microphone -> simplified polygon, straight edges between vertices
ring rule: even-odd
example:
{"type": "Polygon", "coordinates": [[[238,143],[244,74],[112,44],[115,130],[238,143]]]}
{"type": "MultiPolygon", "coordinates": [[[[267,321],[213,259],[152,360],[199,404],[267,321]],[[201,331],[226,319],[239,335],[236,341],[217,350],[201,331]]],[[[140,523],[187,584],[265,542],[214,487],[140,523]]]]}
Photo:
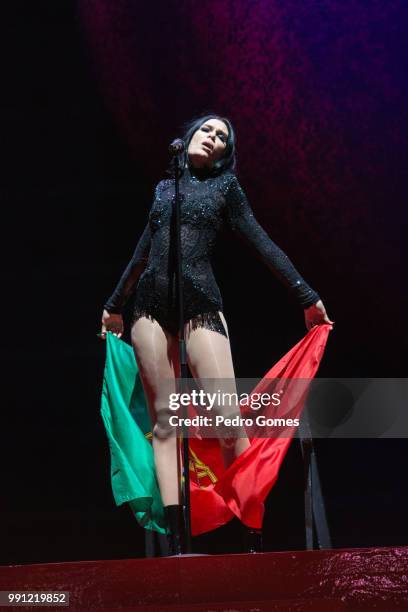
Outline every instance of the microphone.
{"type": "Polygon", "coordinates": [[[175,156],[180,154],[184,152],[185,147],[184,142],[182,139],[176,138],[178,139],[173,140],[169,146],[169,151],[172,156],[175,156]]]}

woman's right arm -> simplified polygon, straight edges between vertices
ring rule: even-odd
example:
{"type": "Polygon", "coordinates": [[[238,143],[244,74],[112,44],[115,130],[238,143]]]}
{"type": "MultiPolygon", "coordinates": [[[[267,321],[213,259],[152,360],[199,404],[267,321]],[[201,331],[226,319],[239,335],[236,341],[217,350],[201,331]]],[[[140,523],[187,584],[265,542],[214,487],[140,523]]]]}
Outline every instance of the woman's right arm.
{"type": "Polygon", "coordinates": [[[121,277],[114,291],[103,307],[113,314],[121,314],[124,307],[146,265],[150,246],[151,237],[149,223],[147,223],[141,237],[138,242],[132,257],[121,277]]]}
{"type": "Polygon", "coordinates": [[[122,310],[134,289],[138,281],[140,276],[146,265],[150,248],[151,236],[149,222],[148,222],[138,242],[135,250],[131,259],[123,273],[114,291],[105,304],[102,319],[102,326],[101,335],[104,340],[107,330],[111,331],[116,335],[121,336],[123,332],[122,310]]]}

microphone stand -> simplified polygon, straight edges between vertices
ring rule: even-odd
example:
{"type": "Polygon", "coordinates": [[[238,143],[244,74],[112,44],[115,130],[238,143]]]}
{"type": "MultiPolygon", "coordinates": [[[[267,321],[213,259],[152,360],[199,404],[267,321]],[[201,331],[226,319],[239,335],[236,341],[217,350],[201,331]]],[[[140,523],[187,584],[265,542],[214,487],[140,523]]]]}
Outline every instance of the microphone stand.
{"type": "MultiPolygon", "coordinates": [[[[176,389],[179,394],[183,393],[183,388],[188,377],[187,355],[185,346],[184,323],[184,307],[183,294],[182,271],[181,228],[181,209],[179,189],[179,159],[177,154],[174,158],[175,178],[175,193],[174,204],[175,218],[176,258],[175,275],[178,304],[179,338],[179,347],[180,379],[176,379],[176,389]]],[[[182,430],[183,470],[183,477],[182,486],[183,494],[185,521],[185,552],[190,554],[192,550],[191,537],[190,491],[189,456],[189,449],[188,428],[185,424],[185,419],[187,416],[187,407],[183,405],[182,410],[183,425],[182,430]]]]}

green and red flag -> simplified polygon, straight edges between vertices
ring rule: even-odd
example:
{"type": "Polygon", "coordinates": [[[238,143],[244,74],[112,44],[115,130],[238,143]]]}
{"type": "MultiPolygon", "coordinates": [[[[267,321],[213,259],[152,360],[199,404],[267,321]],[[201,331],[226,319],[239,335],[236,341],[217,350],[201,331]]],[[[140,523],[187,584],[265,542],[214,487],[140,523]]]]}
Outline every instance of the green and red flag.
{"type": "MultiPolygon", "coordinates": [[[[109,443],[111,459],[111,481],[114,498],[117,505],[129,503],[132,511],[141,526],[165,534],[167,528],[155,468],[151,438],[151,424],[139,372],[132,347],[108,332],[106,338],[106,358],[102,390],[101,413],[109,443]]],[[[264,510],[264,501],[277,479],[280,467],[296,430],[294,426],[285,429],[284,433],[273,437],[250,437],[250,446],[228,468],[224,468],[220,446],[217,439],[201,437],[198,429],[193,430],[189,439],[190,457],[190,482],[192,535],[198,535],[220,527],[235,516],[250,527],[261,528],[264,510]]],[[[251,394],[263,392],[271,395],[284,385],[285,399],[279,413],[293,419],[300,418],[310,383],[315,376],[324,353],[331,325],[323,324],[314,327],[286,354],[269,370],[253,390],[251,394]]],[[[245,414],[246,408],[241,405],[241,413],[245,414]]]]}

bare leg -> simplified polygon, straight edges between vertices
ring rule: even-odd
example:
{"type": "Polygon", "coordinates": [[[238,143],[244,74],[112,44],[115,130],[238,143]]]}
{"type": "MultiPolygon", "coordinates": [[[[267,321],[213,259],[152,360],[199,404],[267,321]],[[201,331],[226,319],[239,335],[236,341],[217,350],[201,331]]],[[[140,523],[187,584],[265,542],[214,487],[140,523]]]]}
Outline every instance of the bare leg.
{"type": "Polygon", "coordinates": [[[176,338],[163,329],[157,321],[152,321],[146,317],[141,317],[132,325],[131,336],[132,342],[153,426],[153,447],[156,470],[162,499],[164,506],[180,504],[180,493],[178,483],[178,473],[177,438],[168,421],[170,413],[169,406],[169,392],[176,392],[175,377],[179,375],[178,343],[176,338]]]}
{"type": "MultiPolygon", "coordinates": [[[[213,388],[205,388],[208,384],[204,379],[224,379],[221,391],[229,393],[236,393],[235,376],[229,339],[217,332],[206,328],[191,329],[189,322],[185,327],[186,348],[189,367],[194,377],[205,391],[213,392],[213,388]]],[[[225,466],[228,467],[236,457],[249,447],[250,443],[247,437],[234,438],[232,445],[220,440],[225,466]]],[[[234,411],[233,407],[217,407],[220,412],[229,414],[234,411]]],[[[219,312],[221,318],[228,333],[225,319],[222,312],[219,312]]],[[[238,407],[235,405],[235,410],[239,413],[238,407]]]]}

